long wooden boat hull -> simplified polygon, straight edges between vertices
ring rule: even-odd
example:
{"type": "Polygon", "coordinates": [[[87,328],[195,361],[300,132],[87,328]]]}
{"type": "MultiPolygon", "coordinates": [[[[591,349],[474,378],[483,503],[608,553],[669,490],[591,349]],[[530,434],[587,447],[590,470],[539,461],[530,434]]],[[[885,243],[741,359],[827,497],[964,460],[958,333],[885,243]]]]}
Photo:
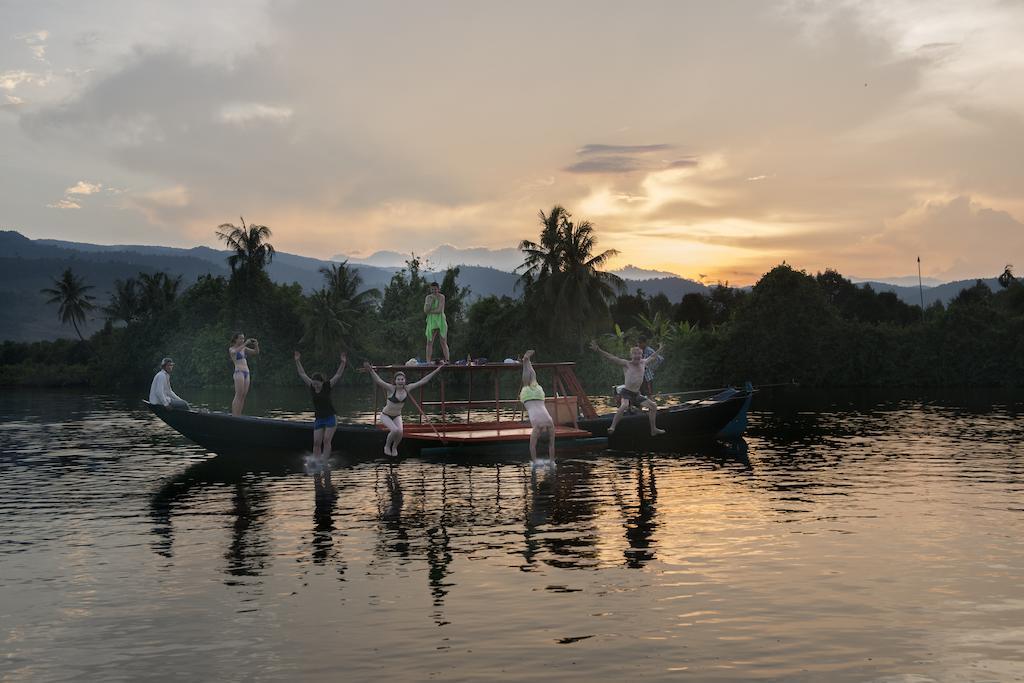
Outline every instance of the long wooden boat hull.
{"type": "MultiPolygon", "coordinates": [[[[176,431],[197,444],[213,452],[224,453],[256,452],[260,453],[279,452],[297,453],[312,450],[312,422],[245,416],[235,416],[228,413],[170,409],[146,402],[153,413],[176,431]]],[[[336,451],[361,452],[382,452],[387,433],[372,425],[362,424],[339,424],[332,441],[332,449],[336,451]]]]}
{"type": "Polygon", "coordinates": [[[703,440],[740,438],[746,427],[746,418],[753,393],[751,389],[740,390],[728,389],[712,397],[658,410],[656,425],[667,433],[651,437],[649,419],[647,411],[639,411],[622,417],[613,434],[607,434],[613,418],[612,414],[601,415],[593,419],[579,421],[579,427],[590,432],[595,437],[608,437],[608,447],[615,450],[636,451],[672,450],[679,446],[703,440]]]}
{"type": "MultiPolygon", "coordinates": [[[[698,440],[739,437],[743,431],[752,391],[728,390],[714,397],[660,410],[657,417],[658,426],[667,431],[664,436],[650,437],[648,415],[644,412],[623,416],[613,435],[607,434],[613,415],[604,415],[579,422],[578,429],[566,428],[559,433],[559,446],[608,447],[617,450],[646,451],[656,450],[667,451],[698,440]]],[[[234,416],[226,413],[171,409],[146,403],[154,414],[179,433],[201,446],[216,453],[247,453],[304,452],[312,449],[312,422],[245,416],[234,416]]],[[[401,455],[413,455],[425,448],[468,451],[492,448],[527,447],[529,426],[504,424],[492,439],[485,434],[474,434],[469,438],[457,434],[457,427],[438,425],[439,431],[410,424],[400,448],[401,455]]],[[[382,454],[387,432],[382,427],[366,424],[339,423],[332,442],[332,450],[364,455],[382,454]]]]}

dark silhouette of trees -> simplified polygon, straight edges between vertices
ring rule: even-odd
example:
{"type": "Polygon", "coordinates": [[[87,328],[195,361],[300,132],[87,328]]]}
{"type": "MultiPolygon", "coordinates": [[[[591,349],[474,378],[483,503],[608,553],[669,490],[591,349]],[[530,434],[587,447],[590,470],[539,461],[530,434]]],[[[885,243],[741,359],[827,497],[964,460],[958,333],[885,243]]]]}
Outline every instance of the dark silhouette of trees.
{"type": "Polygon", "coordinates": [[[244,218],[240,218],[241,226],[226,223],[219,225],[216,234],[234,253],[228,257],[227,261],[232,273],[232,281],[237,277],[247,284],[260,275],[265,275],[266,269],[273,260],[275,249],[268,241],[272,234],[271,228],[263,225],[245,224],[244,218]]]}
{"type": "Polygon", "coordinates": [[[64,324],[71,322],[80,340],[84,341],[79,326],[85,323],[87,313],[96,307],[92,302],[96,299],[87,292],[94,287],[87,285],[68,268],[62,274],[60,278],[53,280],[54,288],[43,288],[40,292],[51,297],[46,303],[51,304],[59,304],[58,315],[64,324]]]}

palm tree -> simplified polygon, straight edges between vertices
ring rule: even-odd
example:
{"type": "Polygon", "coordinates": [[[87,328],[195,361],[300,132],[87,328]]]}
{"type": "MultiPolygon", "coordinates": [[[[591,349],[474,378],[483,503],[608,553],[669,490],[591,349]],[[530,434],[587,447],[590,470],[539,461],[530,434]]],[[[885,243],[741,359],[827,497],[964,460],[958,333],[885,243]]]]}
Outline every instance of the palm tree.
{"type": "Polygon", "coordinates": [[[347,306],[360,312],[364,312],[370,308],[374,300],[380,297],[380,291],[375,288],[359,291],[363,282],[362,276],[357,270],[348,266],[347,260],[340,263],[320,268],[319,272],[324,276],[326,289],[337,301],[347,302],[347,306]]]}
{"type": "Polygon", "coordinates": [[[598,324],[609,316],[609,305],[615,298],[616,294],[624,289],[624,283],[617,275],[601,270],[619,251],[612,249],[595,255],[596,239],[592,225],[587,221],[576,224],[566,219],[562,233],[562,273],[556,276],[558,296],[556,309],[559,313],[556,319],[561,318],[575,325],[581,351],[583,347],[585,328],[598,324]]]}
{"type": "Polygon", "coordinates": [[[557,333],[557,327],[567,327],[575,332],[582,351],[586,329],[604,321],[609,315],[609,304],[623,287],[622,279],[601,270],[618,251],[608,250],[595,255],[596,239],[593,226],[587,220],[574,224],[568,211],[557,205],[547,214],[540,212],[542,228],[539,244],[525,239],[519,245],[525,256],[519,283],[523,285],[527,295],[549,310],[553,333],[557,333]]]}
{"type": "Polygon", "coordinates": [[[518,248],[525,254],[524,263],[519,267],[524,271],[517,282],[517,286],[527,287],[561,270],[561,244],[563,227],[571,217],[568,211],[559,205],[555,205],[547,215],[542,209],[539,213],[541,225],[540,243],[535,243],[529,240],[522,240],[518,248]]]}
{"type": "Polygon", "coordinates": [[[141,302],[138,289],[138,281],[133,277],[123,281],[119,279],[115,280],[115,289],[107,306],[102,308],[109,321],[122,320],[127,324],[133,322],[138,316],[141,311],[141,302]]]}
{"type": "Polygon", "coordinates": [[[272,235],[271,229],[267,226],[251,224],[247,226],[240,216],[241,223],[240,227],[227,223],[219,225],[216,234],[234,252],[227,260],[233,276],[239,272],[245,280],[249,280],[254,273],[263,272],[273,259],[275,248],[267,241],[272,235]]]}
{"type": "Polygon", "coordinates": [[[172,279],[164,271],[158,271],[152,274],[139,272],[139,284],[141,289],[139,301],[142,314],[153,314],[161,311],[173,303],[176,299],[182,279],[180,275],[172,279]]]}
{"type": "Polygon", "coordinates": [[[1012,265],[1006,265],[1006,266],[1002,274],[998,277],[998,281],[1001,287],[1006,288],[1017,281],[1012,272],[1012,265]]]}
{"type": "Polygon", "coordinates": [[[96,298],[86,293],[94,286],[84,284],[68,267],[59,279],[53,279],[54,287],[41,289],[41,293],[49,295],[48,304],[59,304],[58,314],[63,324],[71,322],[80,339],[84,341],[78,324],[86,322],[86,312],[93,310],[96,306],[91,302],[96,298]]]}
{"type": "Polygon", "coordinates": [[[338,345],[351,329],[351,322],[346,321],[344,315],[352,309],[339,311],[338,302],[328,289],[323,288],[312,293],[307,299],[303,317],[304,334],[299,343],[310,343],[318,350],[323,350],[338,345]]]}

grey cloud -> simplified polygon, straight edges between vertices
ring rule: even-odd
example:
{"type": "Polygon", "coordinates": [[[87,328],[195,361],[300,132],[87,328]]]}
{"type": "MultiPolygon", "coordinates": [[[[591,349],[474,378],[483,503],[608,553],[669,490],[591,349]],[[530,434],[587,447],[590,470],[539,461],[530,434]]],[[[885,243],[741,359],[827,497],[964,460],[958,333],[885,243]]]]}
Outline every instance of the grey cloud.
{"type": "Polygon", "coordinates": [[[586,144],[576,152],[578,155],[583,156],[595,154],[643,154],[652,152],[665,151],[672,149],[672,145],[661,143],[662,144],[635,145],[586,144]]]}
{"type": "Polygon", "coordinates": [[[579,174],[626,174],[638,171],[651,171],[669,168],[679,168],[696,166],[698,162],[696,158],[690,157],[667,161],[651,154],[675,149],[673,145],[661,143],[645,145],[624,145],[588,144],[577,150],[577,156],[583,158],[564,168],[565,172],[579,174]]]}
{"type": "Polygon", "coordinates": [[[345,119],[344,103],[321,107],[309,100],[309,93],[291,88],[288,66],[263,50],[230,66],[197,63],[179,52],[139,52],[120,70],[93,82],[72,101],[26,113],[21,118],[22,128],[36,140],[64,145],[109,158],[123,168],[163,180],[167,185],[187,187],[190,207],[153,205],[142,198],[130,203],[144,209],[148,216],[165,215],[168,221],[229,206],[244,207],[286,203],[324,209],[325,197],[336,206],[359,208],[394,199],[461,200],[442,174],[426,174],[402,159],[403,149],[382,149],[360,139],[359,122],[345,119]],[[223,115],[225,108],[240,103],[257,111],[288,112],[288,116],[246,118],[243,125],[223,115]]]}
{"type": "Polygon", "coordinates": [[[650,168],[649,164],[628,156],[610,156],[606,157],[597,157],[577,162],[566,167],[562,170],[570,173],[587,174],[616,173],[627,173],[650,168]]]}

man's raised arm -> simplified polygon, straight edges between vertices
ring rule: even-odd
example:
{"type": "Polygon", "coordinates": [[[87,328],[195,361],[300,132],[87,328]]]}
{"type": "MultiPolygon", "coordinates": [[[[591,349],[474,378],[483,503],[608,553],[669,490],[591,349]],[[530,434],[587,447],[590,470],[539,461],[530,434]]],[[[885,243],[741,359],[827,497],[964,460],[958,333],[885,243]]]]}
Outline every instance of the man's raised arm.
{"type": "Polygon", "coordinates": [[[624,366],[628,365],[628,361],[619,357],[609,353],[600,347],[596,340],[591,340],[590,344],[590,348],[594,350],[611,362],[618,365],[624,366]]]}

